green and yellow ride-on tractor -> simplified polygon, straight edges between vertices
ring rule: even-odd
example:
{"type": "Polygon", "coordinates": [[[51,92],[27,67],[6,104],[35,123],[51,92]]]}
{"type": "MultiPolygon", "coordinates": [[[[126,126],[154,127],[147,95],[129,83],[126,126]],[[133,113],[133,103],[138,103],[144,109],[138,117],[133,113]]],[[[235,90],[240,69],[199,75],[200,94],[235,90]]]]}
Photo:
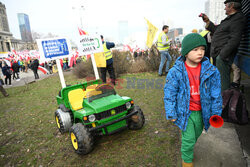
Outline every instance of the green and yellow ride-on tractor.
{"type": "Polygon", "coordinates": [[[101,84],[101,80],[94,80],[96,81],[84,82],[84,83],[66,87],[62,89],[57,97],[57,102],[59,106],[55,113],[55,117],[56,123],[58,128],[61,133],[69,132],[72,144],[75,151],[79,154],[87,154],[93,150],[94,146],[94,137],[97,135],[107,135],[112,134],[126,128],[134,130],[140,129],[143,127],[145,119],[142,111],[139,106],[135,105],[133,100],[129,97],[123,96],[119,96],[111,85],[107,84],[101,84]]]}

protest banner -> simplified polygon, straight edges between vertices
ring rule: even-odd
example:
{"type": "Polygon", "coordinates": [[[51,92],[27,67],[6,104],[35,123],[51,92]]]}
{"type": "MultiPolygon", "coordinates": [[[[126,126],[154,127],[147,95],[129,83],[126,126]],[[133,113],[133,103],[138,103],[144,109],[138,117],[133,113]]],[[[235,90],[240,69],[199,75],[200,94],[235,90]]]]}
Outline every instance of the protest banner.
{"type": "Polygon", "coordinates": [[[66,38],[50,38],[46,39],[37,39],[37,43],[39,50],[40,55],[40,59],[46,60],[47,61],[59,59],[67,57],[70,55],[71,51],[70,48],[71,50],[70,44],[66,38]]]}
{"type": "Polygon", "coordinates": [[[3,58],[8,57],[8,52],[0,52],[0,58],[3,58]]]}
{"type": "Polygon", "coordinates": [[[96,53],[103,52],[102,40],[101,40],[100,36],[94,35],[80,35],[79,38],[80,36],[78,43],[78,47],[80,55],[87,55],[91,54],[91,58],[94,71],[97,80],[98,78],[99,80],[99,76],[97,68],[95,59],[93,54],[96,53]]]}
{"type": "Polygon", "coordinates": [[[71,54],[71,48],[70,44],[66,38],[50,38],[48,39],[37,39],[37,43],[39,50],[40,56],[40,60],[50,61],[51,60],[56,60],[58,71],[62,87],[62,88],[66,87],[66,86],[59,58],[60,59],[67,57],[71,54]]]}
{"type": "Polygon", "coordinates": [[[93,35],[89,36],[91,35],[81,35],[78,42],[79,51],[80,55],[86,55],[96,53],[103,52],[102,42],[100,36],[93,35]]]}

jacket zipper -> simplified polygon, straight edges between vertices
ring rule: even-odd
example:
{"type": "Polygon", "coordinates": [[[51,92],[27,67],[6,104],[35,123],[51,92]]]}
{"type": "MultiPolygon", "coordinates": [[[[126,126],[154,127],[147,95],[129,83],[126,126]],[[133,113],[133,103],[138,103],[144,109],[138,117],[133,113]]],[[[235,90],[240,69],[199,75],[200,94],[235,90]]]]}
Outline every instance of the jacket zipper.
{"type": "MultiPolygon", "coordinates": [[[[187,121],[187,118],[189,114],[189,108],[188,107],[189,107],[189,103],[190,103],[190,97],[189,97],[189,102],[187,103],[187,105],[186,105],[186,111],[187,111],[187,114],[185,115],[185,112],[184,115],[185,115],[185,121],[184,121],[183,130],[184,130],[187,121]]],[[[188,89],[187,80],[186,80],[186,74],[184,78],[185,78],[185,83],[186,83],[186,86],[188,89]]],[[[190,93],[190,90],[187,90],[187,92],[189,92],[190,93]]],[[[188,96],[188,95],[187,95],[188,96]]],[[[187,97],[188,98],[188,97],[187,97]]]]}

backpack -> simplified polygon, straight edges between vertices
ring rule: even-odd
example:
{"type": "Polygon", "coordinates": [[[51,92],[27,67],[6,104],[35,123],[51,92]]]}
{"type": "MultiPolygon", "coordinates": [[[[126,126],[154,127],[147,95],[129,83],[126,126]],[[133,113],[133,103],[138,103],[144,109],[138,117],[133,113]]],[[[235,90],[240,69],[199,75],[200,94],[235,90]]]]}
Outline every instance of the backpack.
{"type": "Polygon", "coordinates": [[[232,88],[225,90],[222,94],[223,102],[222,119],[223,117],[224,121],[229,122],[241,124],[247,124],[248,122],[248,112],[246,106],[246,102],[244,94],[237,88],[232,88]]]}

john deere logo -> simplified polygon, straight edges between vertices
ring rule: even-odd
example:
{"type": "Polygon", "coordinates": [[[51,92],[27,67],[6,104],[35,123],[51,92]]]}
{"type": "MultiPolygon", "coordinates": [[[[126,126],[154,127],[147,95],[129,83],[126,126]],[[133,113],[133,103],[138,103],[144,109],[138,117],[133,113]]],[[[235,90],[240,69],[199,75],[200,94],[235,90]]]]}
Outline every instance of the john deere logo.
{"type": "Polygon", "coordinates": [[[115,110],[111,110],[111,115],[117,114],[116,113],[116,111],[115,110]]]}

